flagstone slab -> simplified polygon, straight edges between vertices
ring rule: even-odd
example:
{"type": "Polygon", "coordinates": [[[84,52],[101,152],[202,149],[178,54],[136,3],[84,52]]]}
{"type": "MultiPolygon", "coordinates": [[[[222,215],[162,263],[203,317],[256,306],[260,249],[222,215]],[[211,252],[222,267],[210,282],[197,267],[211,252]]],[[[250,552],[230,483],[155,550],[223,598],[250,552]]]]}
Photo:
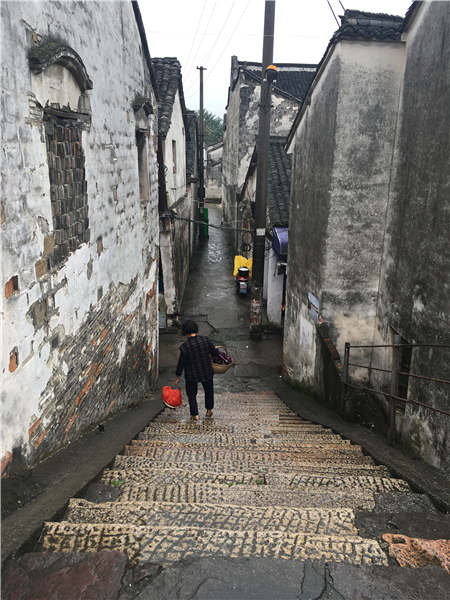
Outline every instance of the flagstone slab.
{"type": "Polygon", "coordinates": [[[101,550],[118,550],[126,553],[132,561],[150,561],[163,565],[168,565],[183,559],[194,557],[223,556],[232,558],[245,557],[266,557],[290,560],[302,560],[313,559],[364,565],[387,565],[387,557],[376,540],[366,539],[351,535],[345,536],[307,535],[293,532],[287,533],[276,531],[238,531],[217,529],[133,526],[129,525],[74,523],[63,522],[53,523],[44,524],[42,550],[46,552],[97,552],[101,550]]]}

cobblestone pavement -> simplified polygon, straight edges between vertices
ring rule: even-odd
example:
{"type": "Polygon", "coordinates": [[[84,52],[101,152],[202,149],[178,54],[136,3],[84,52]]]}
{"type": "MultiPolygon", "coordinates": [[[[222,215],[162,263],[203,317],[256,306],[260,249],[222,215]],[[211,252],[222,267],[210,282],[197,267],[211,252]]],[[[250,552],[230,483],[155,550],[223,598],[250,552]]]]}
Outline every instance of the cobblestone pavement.
{"type": "MultiPolygon", "coordinates": [[[[231,255],[222,232],[212,231],[209,246],[199,251],[186,294],[182,315],[197,319],[202,333],[230,349],[235,367],[215,380],[216,402],[213,419],[201,415],[200,422],[191,422],[186,404],[178,410],[166,409],[135,437],[99,477],[96,486],[100,492],[71,499],[61,521],[45,523],[38,549],[54,553],[80,553],[116,550],[126,553],[135,569],[156,570],[136,595],[121,591],[120,600],[170,599],[181,598],[219,600],[318,598],[337,600],[424,598],[425,590],[434,590],[429,597],[444,598],[445,584],[437,555],[422,556],[420,576],[416,569],[399,567],[393,547],[397,539],[382,535],[400,526],[407,535],[409,524],[416,521],[439,528],[444,521],[425,495],[415,493],[404,480],[392,476],[386,466],[377,464],[356,445],[327,428],[296,416],[273,391],[271,384],[279,375],[281,344],[276,334],[258,343],[248,340],[248,302],[232,293],[231,255]]],[[[181,336],[177,332],[161,335],[161,384],[172,382],[181,336]]],[[[213,210],[209,213],[217,223],[218,213],[213,210]]],[[[204,403],[199,392],[199,407],[204,403]]]]}
{"type": "Polygon", "coordinates": [[[94,503],[83,499],[72,499],[62,521],[45,524],[41,549],[54,552],[75,552],[118,550],[125,552],[132,561],[149,561],[165,566],[187,558],[223,557],[238,558],[260,557],[293,560],[322,560],[360,565],[388,565],[388,557],[379,540],[360,536],[355,521],[355,510],[375,510],[377,494],[392,493],[406,497],[416,497],[404,481],[392,478],[358,447],[347,442],[331,431],[303,420],[291,413],[277,396],[269,391],[239,393],[222,393],[216,398],[217,408],[212,419],[204,417],[197,423],[190,421],[187,405],[175,411],[166,408],[125,451],[101,477],[103,484],[118,488],[117,502],[94,503]]]}

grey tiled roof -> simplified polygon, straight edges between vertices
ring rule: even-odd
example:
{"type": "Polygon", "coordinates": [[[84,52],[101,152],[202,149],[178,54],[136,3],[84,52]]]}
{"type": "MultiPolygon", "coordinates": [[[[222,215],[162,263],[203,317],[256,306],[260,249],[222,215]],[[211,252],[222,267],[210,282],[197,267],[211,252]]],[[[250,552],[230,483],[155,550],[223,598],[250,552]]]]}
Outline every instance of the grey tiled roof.
{"type": "Polygon", "coordinates": [[[170,127],[173,107],[177,91],[179,91],[183,114],[185,113],[184,99],[182,86],[181,71],[181,66],[177,58],[171,57],[153,58],[152,63],[155,75],[159,99],[158,106],[159,134],[165,139],[170,127]]]}
{"type": "Polygon", "coordinates": [[[268,193],[268,214],[270,226],[288,227],[289,221],[289,210],[291,177],[291,156],[286,153],[284,148],[287,139],[283,137],[271,137],[269,149],[268,193]]]}
{"type": "MultiPolygon", "coordinates": [[[[273,92],[277,94],[288,98],[292,98],[299,101],[303,101],[307,91],[316,71],[316,65],[290,64],[277,64],[278,70],[277,78],[273,85],[273,92]]],[[[242,62],[241,65],[245,74],[256,81],[261,82],[261,63],[248,63],[242,62]]]]}
{"type": "Polygon", "coordinates": [[[335,43],[341,40],[355,40],[400,41],[404,21],[402,17],[380,13],[371,13],[355,10],[345,10],[344,14],[341,18],[341,26],[335,33],[331,39],[331,43],[335,43]]]}

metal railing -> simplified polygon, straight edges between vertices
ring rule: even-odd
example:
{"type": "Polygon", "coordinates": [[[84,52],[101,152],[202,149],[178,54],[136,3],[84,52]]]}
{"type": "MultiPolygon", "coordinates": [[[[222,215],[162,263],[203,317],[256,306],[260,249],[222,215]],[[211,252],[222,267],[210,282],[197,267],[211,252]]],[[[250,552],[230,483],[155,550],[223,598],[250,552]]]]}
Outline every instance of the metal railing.
{"type": "Polygon", "coordinates": [[[344,385],[353,389],[380,394],[389,399],[389,419],[388,440],[392,445],[395,434],[395,402],[398,401],[407,404],[416,405],[434,412],[448,416],[450,416],[450,412],[446,410],[437,408],[428,404],[420,402],[411,398],[403,397],[399,395],[399,376],[404,376],[435,383],[441,385],[450,385],[450,380],[427,376],[409,372],[401,369],[400,358],[400,352],[402,348],[429,348],[450,349],[450,345],[430,344],[406,344],[400,342],[400,336],[396,335],[394,338],[394,344],[362,345],[351,345],[349,342],[345,343],[343,374],[344,385]],[[350,362],[350,353],[351,349],[373,349],[376,348],[392,348],[392,362],[391,369],[385,369],[368,365],[364,365],[350,362]],[[375,371],[391,374],[390,392],[375,389],[367,386],[355,384],[350,382],[349,371],[350,367],[366,369],[370,372],[375,371]]]}

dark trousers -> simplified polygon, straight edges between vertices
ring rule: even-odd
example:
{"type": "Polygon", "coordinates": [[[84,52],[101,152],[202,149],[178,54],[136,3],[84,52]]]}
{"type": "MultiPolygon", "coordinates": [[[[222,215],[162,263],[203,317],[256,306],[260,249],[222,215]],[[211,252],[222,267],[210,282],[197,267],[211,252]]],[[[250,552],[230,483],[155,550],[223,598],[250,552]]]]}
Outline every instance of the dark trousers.
{"type": "MultiPolygon", "coordinates": [[[[197,393],[198,389],[198,384],[196,381],[192,381],[186,380],[186,391],[190,407],[190,413],[192,417],[198,415],[197,393]]],[[[214,396],[213,379],[201,382],[204,389],[205,395],[205,406],[206,410],[212,410],[214,407],[214,396]]]]}

